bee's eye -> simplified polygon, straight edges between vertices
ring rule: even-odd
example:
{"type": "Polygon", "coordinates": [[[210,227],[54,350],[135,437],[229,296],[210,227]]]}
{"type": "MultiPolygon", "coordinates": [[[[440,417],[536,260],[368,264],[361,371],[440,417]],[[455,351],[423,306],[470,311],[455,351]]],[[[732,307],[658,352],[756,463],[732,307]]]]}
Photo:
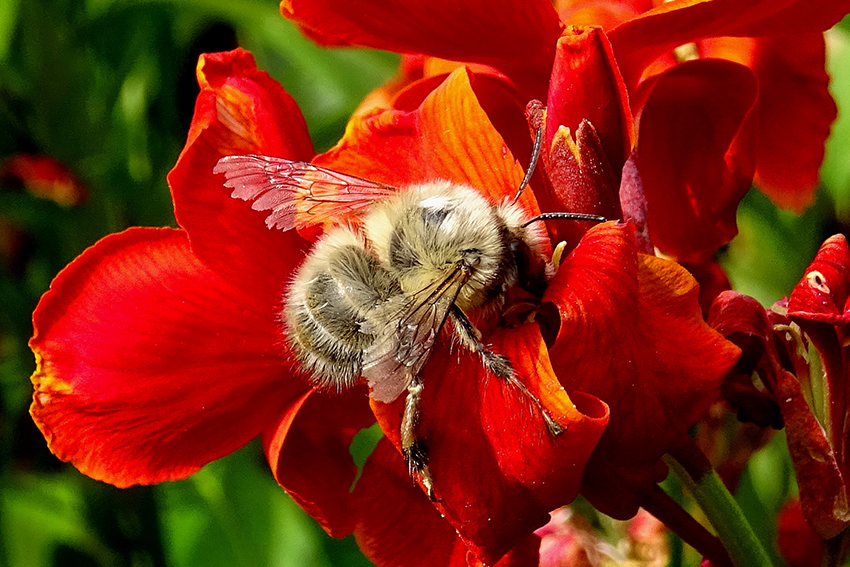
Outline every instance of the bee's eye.
{"type": "Polygon", "coordinates": [[[442,207],[436,208],[438,207],[431,208],[427,207],[423,207],[420,212],[422,220],[426,227],[438,227],[446,218],[450,212],[449,208],[442,207]]]}
{"type": "Polygon", "coordinates": [[[466,264],[470,266],[477,266],[481,259],[482,253],[480,249],[476,248],[469,248],[467,249],[463,249],[460,251],[461,257],[466,264]]]}

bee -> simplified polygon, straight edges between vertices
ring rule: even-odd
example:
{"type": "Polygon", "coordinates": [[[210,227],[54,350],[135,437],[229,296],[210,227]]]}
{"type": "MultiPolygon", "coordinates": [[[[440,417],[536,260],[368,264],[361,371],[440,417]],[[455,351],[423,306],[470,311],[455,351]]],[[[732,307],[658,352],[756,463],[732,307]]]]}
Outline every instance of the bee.
{"type": "Polygon", "coordinates": [[[407,392],[401,426],[401,448],[411,473],[419,477],[431,500],[435,499],[425,443],[416,434],[422,389],[421,373],[445,324],[449,322],[455,341],[479,357],[484,367],[526,395],[538,408],[553,435],[561,432],[561,427],[516,376],[509,359],[486,346],[470,315],[481,318],[496,316],[504,309],[509,289],[518,286],[530,289],[544,285],[546,263],[542,253],[543,233],[532,222],[549,217],[599,221],[605,219],[592,215],[557,213],[532,218],[516,203],[530,176],[539,150],[539,134],[531,164],[513,200],[492,204],[474,188],[440,179],[396,188],[307,163],[254,154],[223,157],[213,171],[224,175],[233,197],[251,202],[254,210],[271,211],[265,222],[270,229],[290,230],[330,224],[298,270],[285,295],[281,314],[284,336],[314,387],[321,390],[343,391],[365,380],[372,398],[388,404],[407,392]]]}

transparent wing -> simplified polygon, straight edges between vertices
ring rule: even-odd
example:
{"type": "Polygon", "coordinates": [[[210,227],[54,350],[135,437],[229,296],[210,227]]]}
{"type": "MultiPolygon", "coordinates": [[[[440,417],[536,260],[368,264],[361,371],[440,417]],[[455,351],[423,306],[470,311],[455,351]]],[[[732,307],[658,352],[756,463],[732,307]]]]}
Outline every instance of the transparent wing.
{"type": "Polygon", "coordinates": [[[468,279],[468,274],[458,265],[443,279],[411,295],[396,317],[390,316],[391,320],[398,323],[385,326],[384,334],[364,355],[362,376],[366,378],[371,389],[371,397],[381,402],[392,402],[406,389],[413,377],[418,375],[430,356],[437,337],[461,289],[468,279]]]}
{"type": "Polygon", "coordinates": [[[268,228],[278,228],[285,231],[294,228],[299,229],[318,224],[333,224],[360,213],[373,202],[394,194],[398,191],[393,187],[330,170],[309,163],[253,154],[223,157],[219,160],[212,171],[217,174],[224,174],[226,178],[224,185],[232,190],[231,197],[251,202],[254,210],[271,212],[265,221],[268,228]]]}

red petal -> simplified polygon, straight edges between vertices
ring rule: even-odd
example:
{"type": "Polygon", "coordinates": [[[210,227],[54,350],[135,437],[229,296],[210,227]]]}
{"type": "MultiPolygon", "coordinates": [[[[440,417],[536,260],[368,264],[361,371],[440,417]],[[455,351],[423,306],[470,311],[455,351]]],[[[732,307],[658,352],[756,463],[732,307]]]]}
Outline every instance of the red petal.
{"type": "MultiPolygon", "coordinates": [[[[731,290],[718,294],[711,307],[711,312],[708,320],[712,327],[725,336],[729,336],[736,333],[755,338],[760,342],[768,344],[772,333],[768,319],[764,309],[756,299],[731,290]]],[[[760,349],[753,363],[754,365],[765,351],[760,349]]]]}
{"type": "Polygon", "coordinates": [[[558,270],[543,299],[554,303],[560,311],[561,326],[556,343],[551,349],[553,365],[568,391],[584,391],[608,403],[611,409],[611,420],[588,464],[581,492],[604,512],[617,517],[629,517],[635,513],[646,484],[658,481],[665,471],[657,459],[686,439],[688,429],[695,424],[718,394],[720,383],[741,352],[702,321],[694,279],[679,265],[654,257],[638,255],[631,227],[608,223],[592,228],[558,270]]]}
{"type": "MultiPolygon", "coordinates": [[[[806,333],[819,355],[820,365],[812,365],[811,382],[819,382],[819,387],[808,386],[813,390],[823,392],[823,398],[818,404],[822,422],[816,432],[806,432],[807,437],[822,433],[820,426],[824,429],[832,450],[845,479],[850,465],[850,443],[848,439],[847,410],[850,398],[848,355],[848,323],[850,319],[850,248],[844,235],[835,235],[824,243],[801,281],[794,289],[788,301],[788,314],[806,333]]],[[[825,522],[829,528],[828,533],[847,525],[847,503],[837,498],[826,509],[823,502],[812,503],[808,500],[818,493],[805,494],[801,491],[801,498],[807,511],[815,511],[820,508],[831,510],[835,508],[835,518],[829,517],[813,522],[819,531],[827,533],[818,523],[825,522]]],[[[807,452],[795,456],[795,467],[810,466],[807,452]]],[[[846,490],[846,483],[842,480],[842,490],[846,490]]],[[[804,384],[809,385],[806,380],[800,379],[804,384]]],[[[804,406],[807,400],[800,399],[804,406]]],[[[815,474],[813,482],[818,482],[815,474]]]]}
{"type": "Polygon", "coordinates": [[[499,79],[503,90],[510,84],[510,79],[494,68],[486,65],[470,63],[464,63],[420,55],[403,55],[397,75],[389,80],[385,84],[370,92],[354,112],[354,116],[364,116],[374,109],[384,109],[413,110],[417,108],[430,92],[437,88],[447,75],[460,68],[464,67],[477,76],[486,76],[499,79]]]}
{"type": "Polygon", "coordinates": [[[777,547],[784,561],[791,567],[820,567],[825,543],[821,537],[815,533],[804,517],[802,507],[799,500],[795,498],[786,502],[779,511],[776,518],[777,528],[777,547]]]}
{"type": "MultiPolygon", "coordinates": [[[[580,30],[571,27],[559,41],[545,115],[546,139],[549,147],[542,154],[546,180],[543,191],[538,191],[543,210],[596,214],[613,220],[623,217],[619,200],[620,177],[624,162],[631,149],[633,134],[633,123],[624,86],[604,33],[598,28],[580,30]]],[[[571,222],[550,223],[549,229],[554,239],[575,245],[590,224],[571,222]]]]}
{"type": "Polygon", "coordinates": [[[569,28],[559,40],[548,94],[547,109],[546,140],[552,139],[559,126],[566,126],[574,134],[583,120],[589,121],[599,135],[607,160],[618,178],[631,149],[634,133],[627,93],[607,38],[600,28],[569,28]]]}
{"type": "Polygon", "coordinates": [[[363,116],[376,109],[388,109],[393,107],[393,102],[400,93],[414,83],[426,77],[430,77],[425,70],[427,57],[420,55],[408,55],[401,58],[396,75],[369,93],[354,112],[352,116],[363,116]]]}
{"type": "Polygon", "coordinates": [[[779,2],[762,2],[762,6],[768,6],[767,13],[745,23],[736,21],[735,33],[714,34],[757,37],[767,35],[784,35],[811,32],[823,32],[835,25],[850,11],[850,0],[820,0],[816,2],[805,0],[783,0],[779,2]]]}
{"type": "Polygon", "coordinates": [[[265,72],[257,70],[252,55],[242,50],[201,56],[198,67],[198,78],[201,89],[187,143],[168,179],[172,192],[177,220],[188,233],[192,248],[200,259],[231,281],[244,286],[256,285],[269,294],[257,299],[269,304],[279,301],[283,287],[294,267],[303,257],[306,245],[294,231],[287,233],[267,229],[264,223],[266,213],[252,210],[249,204],[230,197],[230,191],[223,186],[224,176],[213,174],[213,167],[222,156],[255,153],[306,161],[312,158],[313,152],[304,120],[294,101],[265,72]]]}
{"type": "Polygon", "coordinates": [[[707,320],[712,303],[717,296],[724,291],[731,289],[731,284],[724,270],[716,259],[712,259],[702,264],[682,264],[697,281],[699,285],[699,302],[704,316],[707,320]]]}
{"type": "MultiPolygon", "coordinates": [[[[733,407],[739,420],[746,423],[753,423],[763,428],[770,426],[779,429],[783,427],[783,421],[771,380],[766,381],[767,387],[757,387],[753,384],[752,375],[762,364],[778,364],[778,354],[773,344],[772,325],[765,310],[756,299],[728,289],[717,296],[711,306],[708,321],[711,326],[742,349],[742,355],[733,371],[727,376],[722,387],[722,397],[733,407]]],[[[772,376],[775,371],[772,367],[767,371],[772,376]]]]}
{"type": "Polygon", "coordinates": [[[824,145],[837,112],[835,104],[828,90],[829,78],[825,70],[825,51],[823,34],[811,33],[753,39],[749,38],[722,38],[705,41],[701,45],[701,52],[708,57],[721,57],[747,65],[753,69],[760,83],[759,109],[758,158],[756,172],[756,184],[775,204],[799,213],[812,203],[818,183],[818,171],[824,156],[824,145]]]}
{"type": "MultiPolygon", "coordinates": [[[[397,451],[388,440],[382,439],[368,460],[354,492],[357,502],[358,519],[355,536],[365,556],[379,567],[422,567],[440,566],[453,567],[484,566],[470,554],[449,523],[445,521],[420,489],[414,485],[397,451]]],[[[538,564],[540,539],[532,534],[523,540],[493,567],[525,567],[538,564]]]]}
{"type": "Polygon", "coordinates": [[[838,326],[844,326],[850,323],[850,248],[844,235],[835,235],[824,242],[815,258],[806,271],[806,275],[794,289],[789,299],[788,307],[790,316],[811,321],[819,321],[838,326]]]}
{"type": "Polygon", "coordinates": [[[803,0],[679,0],[661,4],[654,9],[616,27],[609,35],[627,85],[631,87],[635,85],[643,70],[652,60],[678,46],[707,37],[781,35],[824,31],[831,27],[850,11],[850,0],[826,0],[815,3],[803,0]]]}
{"type": "Polygon", "coordinates": [[[356,508],[352,507],[350,490],[357,472],[349,450],[353,437],[362,429],[374,423],[374,416],[369,408],[367,391],[358,389],[345,396],[326,395],[309,392],[296,402],[282,417],[277,425],[267,430],[264,441],[269,462],[276,479],[292,498],[313,517],[334,537],[344,537],[354,529],[356,508]]]}
{"type": "Polygon", "coordinates": [[[308,36],[323,45],[358,45],[405,53],[420,53],[450,60],[481,63],[495,67],[511,77],[530,98],[540,98],[546,89],[546,80],[551,64],[555,42],[562,27],[549,0],[501,0],[497,2],[481,0],[460,2],[444,1],[438,2],[422,0],[401,3],[388,0],[371,0],[357,3],[335,2],[331,0],[282,0],[280,9],[284,16],[295,21],[308,36]]]}
{"type": "Polygon", "coordinates": [[[850,509],[847,500],[846,469],[842,470],[843,463],[836,460],[844,457],[843,447],[831,445],[825,434],[823,427],[812,412],[797,378],[789,372],[779,368],[775,375],[768,378],[775,383],[776,394],[785,423],[786,437],[794,468],[803,508],[814,529],[825,539],[835,537],[849,525],[850,509]]]}
{"type": "MultiPolygon", "coordinates": [[[[479,102],[468,72],[462,69],[454,72],[413,111],[392,110],[378,111],[350,123],[343,139],[331,150],[315,158],[314,163],[353,175],[399,187],[440,178],[473,186],[494,202],[499,202],[514,194],[523,177],[523,170],[479,102]]],[[[536,212],[532,191],[525,191],[521,200],[528,210],[536,212]]]]}
{"type": "Polygon", "coordinates": [[[235,450],[260,433],[290,401],[306,389],[301,381],[290,377],[289,365],[278,352],[279,331],[276,322],[276,304],[258,305],[254,300],[254,288],[244,289],[210,271],[192,255],[184,232],[168,229],[134,229],[102,239],[61,272],[41,300],[33,316],[35,333],[30,343],[39,364],[32,378],[35,390],[31,413],[54,453],[90,476],[120,486],[153,483],[185,477],[209,462],[235,450]]]}
{"type": "Polygon", "coordinates": [[[737,233],[736,212],[738,204],[751,186],[755,163],[758,85],[751,72],[745,66],[722,60],[697,60],[681,64],[653,78],[643,85],[648,94],[638,118],[638,137],[636,158],[648,204],[649,231],[654,245],[684,261],[700,263],[737,233]]]}
{"type": "MultiPolygon", "coordinates": [[[[607,159],[601,142],[592,124],[585,120],[580,123],[573,139],[573,134],[564,126],[556,130],[548,151],[543,156],[543,167],[545,174],[544,192],[537,191],[543,211],[597,214],[605,218],[618,218],[622,216],[618,199],[618,180],[607,159]]],[[[567,242],[572,250],[591,223],[571,220],[566,222],[552,223],[547,227],[554,240],[567,242]]]]}
{"type": "MultiPolygon", "coordinates": [[[[550,434],[539,411],[525,395],[483,369],[479,361],[469,353],[451,353],[445,348],[437,348],[424,371],[424,387],[418,432],[427,447],[438,509],[459,534],[473,554],[486,564],[494,563],[521,539],[548,521],[548,511],[571,501],[576,495],[583,465],[606,423],[608,409],[594,397],[578,394],[570,400],[553,373],[537,326],[530,324],[486,337],[495,351],[509,355],[519,378],[566,430],[555,438],[550,434]]],[[[378,420],[387,436],[399,447],[401,404],[373,404],[378,420]]]]}
{"type": "Polygon", "coordinates": [[[636,162],[636,156],[633,151],[623,168],[619,192],[621,206],[623,213],[622,221],[629,223],[635,228],[635,234],[639,253],[654,254],[655,249],[651,242],[648,224],[648,206],[642,180],[636,162]]]}
{"type": "Polygon", "coordinates": [[[354,492],[357,503],[356,509],[358,514],[355,536],[364,555],[379,567],[423,567],[438,566],[466,567],[466,548],[448,522],[444,520],[421,490],[413,484],[402,459],[397,451],[388,440],[382,439],[369,457],[354,492]]]}

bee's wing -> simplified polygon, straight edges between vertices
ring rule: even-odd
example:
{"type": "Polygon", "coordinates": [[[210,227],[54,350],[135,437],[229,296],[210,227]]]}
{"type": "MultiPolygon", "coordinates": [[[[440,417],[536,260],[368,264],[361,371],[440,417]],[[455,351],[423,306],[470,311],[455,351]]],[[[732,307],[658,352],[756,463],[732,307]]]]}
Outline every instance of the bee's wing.
{"type": "Polygon", "coordinates": [[[285,231],[294,228],[300,229],[313,225],[338,222],[359,213],[374,201],[383,199],[398,192],[395,188],[317,166],[310,163],[254,154],[222,157],[217,163],[212,172],[226,176],[225,186],[232,189],[232,197],[252,202],[252,208],[259,211],[272,210],[265,221],[268,228],[278,228],[285,231]]]}
{"type": "Polygon", "coordinates": [[[362,376],[367,379],[372,398],[386,403],[397,399],[427,362],[437,337],[461,289],[468,279],[468,275],[458,266],[446,276],[447,277],[413,294],[401,309],[398,316],[390,316],[396,324],[384,325],[384,334],[364,354],[362,376]]]}

